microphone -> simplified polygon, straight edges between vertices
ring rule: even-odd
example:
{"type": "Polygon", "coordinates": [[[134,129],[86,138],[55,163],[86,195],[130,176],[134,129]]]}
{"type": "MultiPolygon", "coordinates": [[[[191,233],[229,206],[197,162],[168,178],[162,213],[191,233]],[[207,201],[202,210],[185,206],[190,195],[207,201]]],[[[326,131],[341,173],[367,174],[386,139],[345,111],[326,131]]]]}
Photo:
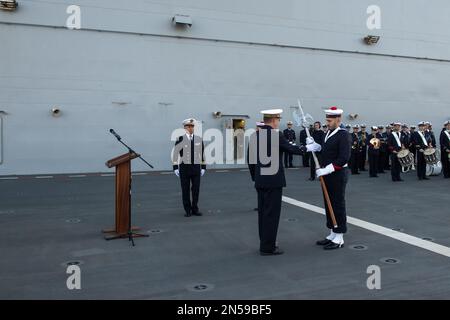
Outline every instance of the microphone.
{"type": "Polygon", "coordinates": [[[112,129],[109,130],[111,134],[112,133],[120,142],[121,138],[121,137],[112,129]]]}

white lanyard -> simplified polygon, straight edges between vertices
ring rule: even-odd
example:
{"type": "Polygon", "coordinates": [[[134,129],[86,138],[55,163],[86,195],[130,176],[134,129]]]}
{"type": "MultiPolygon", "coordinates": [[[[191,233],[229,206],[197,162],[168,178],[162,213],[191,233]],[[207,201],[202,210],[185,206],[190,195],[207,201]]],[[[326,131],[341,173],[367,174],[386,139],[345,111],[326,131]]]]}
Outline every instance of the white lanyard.
{"type": "Polygon", "coordinates": [[[425,146],[428,146],[428,144],[424,136],[421,131],[418,131],[419,134],[422,139],[423,142],[425,146]]]}
{"type": "MultiPolygon", "coordinates": [[[[400,148],[401,146],[400,138],[397,134],[397,132],[393,132],[393,134],[397,143],[400,148]]],[[[399,133],[398,133],[399,135],[401,134],[399,133]]]]}
{"type": "Polygon", "coordinates": [[[448,131],[444,131],[444,132],[449,140],[450,142],[450,135],[448,131]]]}
{"type": "Polygon", "coordinates": [[[326,143],[329,138],[330,138],[337,133],[340,129],[339,127],[337,128],[332,132],[330,130],[327,132],[324,142],[326,143]],[[331,132],[331,134],[329,133],[331,132]]]}

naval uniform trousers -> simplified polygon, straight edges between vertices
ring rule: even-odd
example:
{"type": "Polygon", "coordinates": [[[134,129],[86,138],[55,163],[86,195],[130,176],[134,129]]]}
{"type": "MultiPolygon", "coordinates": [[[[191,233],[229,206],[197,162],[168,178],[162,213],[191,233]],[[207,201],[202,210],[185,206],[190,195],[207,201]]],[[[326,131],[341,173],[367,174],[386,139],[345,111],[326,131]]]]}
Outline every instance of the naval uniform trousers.
{"type": "Polygon", "coordinates": [[[426,178],[426,163],[424,155],[424,153],[418,150],[417,153],[417,175],[419,179],[423,179],[426,178]]]}
{"type": "Polygon", "coordinates": [[[365,166],[367,158],[367,148],[368,150],[367,144],[366,146],[362,146],[360,151],[359,154],[359,170],[362,171],[366,171],[365,166]]]}
{"type": "Polygon", "coordinates": [[[356,174],[360,172],[358,171],[359,165],[359,153],[356,149],[352,149],[351,152],[351,158],[349,162],[349,166],[350,164],[352,174],[356,174]]]}
{"type": "Polygon", "coordinates": [[[444,178],[450,178],[450,160],[449,155],[444,148],[441,148],[441,160],[443,172],[444,178]]]}
{"type": "Polygon", "coordinates": [[[391,173],[392,181],[400,181],[401,179],[400,175],[401,171],[401,165],[398,159],[397,154],[393,153],[391,153],[391,173]]]}
{"type": "Polygon", "coordinates": [[[324,175],[324,180],[327,188],[330,200],[334,213],[338,227],[334,228],[330,215],[327,203],[324,194],[324,201],[326,212],[326,224],[327,228],[332,229],[336,233],[347,233],[347,226],[346,224],[347,220],[346,216],[345,193],[346,187],[348,180],[348,175],[349,175],[347,167],[345,167],[340,170],[338,170],[328,175],[324,175]]]}
{"type": "Polygon", "coordinates": [[[369,149],[368,152],[369,172],[369,176],[372,177],[377,177],[378,170],[379,156],[379,151],[377,151],[369,149]]]}
{"type": "Polygon", "coordinates": [[[260,244],[260,252],[272,253],[275,250],[277,234],[280,216],[282,200],[282,187],[277,188],[257,188],[258,198],[258,221],[260,244]]]}
{"type": "Polygon", "coordinates": [[[198,204],[200,185],[201,170],[201,166],[197,164],[180,164],[179,168],[180,172],[180,178],[182,193],[183,206],[186,213],[195,213],[199,211],[198,204]],[[191,191],[192,193],[192,203],[191,200],[191,191]]]}

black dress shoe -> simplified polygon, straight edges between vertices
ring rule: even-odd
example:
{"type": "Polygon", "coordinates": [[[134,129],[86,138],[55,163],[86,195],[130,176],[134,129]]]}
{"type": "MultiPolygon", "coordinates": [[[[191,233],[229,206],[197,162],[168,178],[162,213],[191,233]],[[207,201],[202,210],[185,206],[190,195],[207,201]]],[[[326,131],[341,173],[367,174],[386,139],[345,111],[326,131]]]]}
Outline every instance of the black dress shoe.
{"type": "Polygon", "coordinates": [[[426,177],[424,178],[422,179],[424,180],[429,180],[431,179],[426,177]]]}
{"type": "Polygon", "coordinates": [[[311,177],[307,180],[312,181],[314,181],[316,179],[311,177]]]}
{"type": "Polygon", "coordinates": [[[283,254],[284,252],[284,251],[277,247],[276,247],[274,251],[270,252],[268,252],[260,251],[260,255],[262,256],[279,255],[283,254]]]}
{"type": "Polygon", "coordinates": [[[324,250],[331,250],[338,249],[344,247],[344,246],[343,242],[342,244],[338,244],[331,241],[331,243],[325,246],[324,245],[324,250]]]}
{"type": "Polygon", "coordinates": [[[328,239],[323,239],[325,240],[320,240],[315,243],[320,246],[324,246],[329,244],[333,242],[332,241],[328,239]]]}
{"type": "Polygon", "coordinates": [[[193,215],[191,213],[187,213],[183,216],[187,217],[191,217],[193,215]]]}
{"type": "Polygon", "coordinates": [[[196,212],[195,213],[193,210],[192,215],[198,216],[202,216],[202,213],[198,211],[196,212]]]}
{"type": "Polygon", "coordinates": [[[255,208],[252,210],[257,211],[258,211],[258,208],[255,208]]]}

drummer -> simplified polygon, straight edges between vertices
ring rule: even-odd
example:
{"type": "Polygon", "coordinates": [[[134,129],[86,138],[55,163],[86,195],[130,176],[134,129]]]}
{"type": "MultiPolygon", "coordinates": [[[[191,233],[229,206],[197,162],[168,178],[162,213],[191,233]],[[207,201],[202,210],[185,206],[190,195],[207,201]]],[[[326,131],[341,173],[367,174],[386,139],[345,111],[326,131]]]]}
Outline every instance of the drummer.
{"type": "Polygon", "coordinates": [[[389,134],[387,142],[390,153],[391,161],[391,173],[392,181],[395,182],[403,181],[400,176],[401,170],[401,165],[398,158],[398,154],[401,150],[405,148],[404,139],[404,135],[403,137],[400,130],[402,123],[398,122],[393,123],[394,127],[393,131],[389,134]]]}
{"type": "Polygon", "coordinates": [[[426,163],[425,159],[424,152],[432,143],[430,136],[425,134],[426,126],[425,122],[420,122],[418,125],[418,131],[414,132],[414,135],[411,137],[416,150],[417,150],[417,175],[419,180],[430,180],[426,176],[426,163]]]}

